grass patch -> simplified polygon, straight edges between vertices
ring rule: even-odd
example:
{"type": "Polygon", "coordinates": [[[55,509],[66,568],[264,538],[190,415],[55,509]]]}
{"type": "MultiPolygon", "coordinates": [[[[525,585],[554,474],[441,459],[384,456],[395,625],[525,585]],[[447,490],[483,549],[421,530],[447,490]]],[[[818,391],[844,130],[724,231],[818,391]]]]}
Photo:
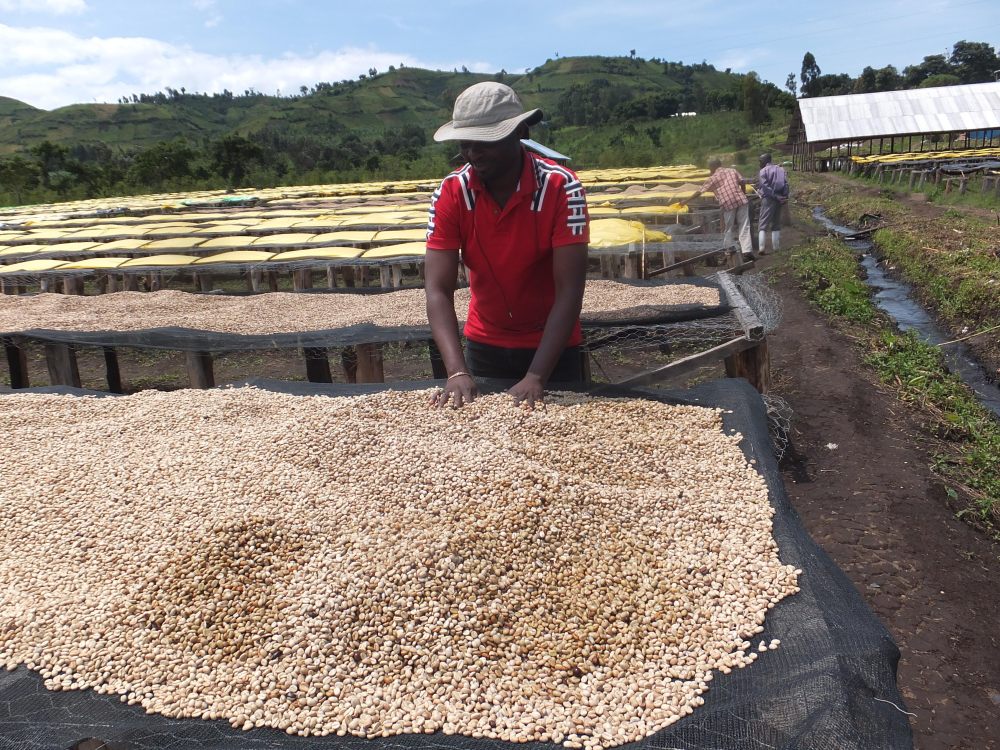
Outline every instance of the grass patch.
{"type": "Polygon", "coordinates": [[[891,321],[877,310],[864,283],[857,257],[847,246],[834,238],[820,238],[810,242],[792,255],[792,267],[808,299],[833,319],[852,322],[860,329],[866,364],[872,367],[882,382],[892,386],[900,398],[919,407],[925,418],[925,429],[937,439],[938,446],[931,466],[944,479],[948,493],[955,501],[964,496],[969,504],[958,514],[1000,537],[1000,424],[959,378],[949,372],[939,349],[923,342],[911,333],[900,333],[891,321]]]}

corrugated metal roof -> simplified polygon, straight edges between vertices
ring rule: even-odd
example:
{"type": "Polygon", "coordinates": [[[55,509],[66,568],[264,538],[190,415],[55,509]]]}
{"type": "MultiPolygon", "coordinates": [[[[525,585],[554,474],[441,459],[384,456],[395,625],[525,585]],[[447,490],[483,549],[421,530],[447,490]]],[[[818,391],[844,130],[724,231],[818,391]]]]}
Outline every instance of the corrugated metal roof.
{"type": "Polygon", "coordinates": [[[800,99],[799,106],[808,142],[817,142],[909,134],[988,129],[1000,127],[1000,82],[987,83],[800,99]]]}
{"type": "Polygon", "coordinates": [[[521,139],[521,143],[526,147],[544,157],[557,161],[571,161],[569,157],[558,152],[531,139],[521,139]]]}

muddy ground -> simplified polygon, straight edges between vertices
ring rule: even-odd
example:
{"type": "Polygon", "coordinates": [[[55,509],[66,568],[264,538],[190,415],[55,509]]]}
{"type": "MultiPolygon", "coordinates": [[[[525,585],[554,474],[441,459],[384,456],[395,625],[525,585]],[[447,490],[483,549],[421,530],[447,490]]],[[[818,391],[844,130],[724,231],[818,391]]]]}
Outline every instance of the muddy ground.
{"type": "Polygon", "coordinates": [[[768,275],[784,299],[782,325],[770,344],[776,391],[794,408],[791,444],[782,465],[787,490],[809,533],[838,563],[894,637],[902,653],[898,681],[911,718],[917,750],[987,749],[1000,747],[1000,547],[955,517],[942,484],[928,467],[928,455],[935,449],[920,432],[920,415],[893,397],[865,369],[855,343],[846,333],[838,331],[804,301],[785,261],[803,233],[786,229],[787,249],[762,259],[757,270],[768,275]]]}

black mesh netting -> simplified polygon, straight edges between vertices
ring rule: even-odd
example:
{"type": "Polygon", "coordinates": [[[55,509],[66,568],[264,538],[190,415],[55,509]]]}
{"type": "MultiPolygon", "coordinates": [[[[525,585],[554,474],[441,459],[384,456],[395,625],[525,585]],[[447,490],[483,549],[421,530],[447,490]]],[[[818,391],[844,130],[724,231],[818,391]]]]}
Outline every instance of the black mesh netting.
{"type": "MultiPolygon", "coordinates": [[[[262,335],[248,335],[171,326],[146,328],[139,330],[109,330],[87,331],[37,328],[0,333],[0,340],[11,343],[26,341],[98,347],[130,347],[177,351],[203,351],[217,353],[277,349],[332,348],[356,345],[425,340],[432,338],[429,325],[407,326],[388,326],[369,324],[359,324],[341,327],[262,335]]],[[[691,303],[668,305],[650,305],[618,309],[603,313],[581,313],[581,325],[596,332],[624,326],[668,325],[724,317],[732,310],[720,290],[720,303],[711,306],[691,303]]],[[[719,283],[712,279],[686,279],[680,280],[619,280],[622,285],[649,288],[676,285],[719,289],[719,283]]],[[[339,289],[335,290],[312,290],[295,293],[371,295],[371,304],[376,307],[382,299],[388,301],[395,289],[339,289]]]]}
{"type": "MultiPolygon", "coordinates": [[[[842,572],[808,536],[788,502],[771,448],[763,399],[743,380],[725,380],[707,383],[686,391],[604,391],[608,395],[626,395],[725,408],[725,429],[742,433],[741,448],[764,475],[776,513],[773,523],[782,561],[802,569],[799,593],[784,599],[768,613],[760,640],[781,639],[780,648],[746,668],[715,677],[701,707],[692,714],[631,747],[652,750],[759,750],[763,748],[813,750],[869,750],[912,747],[911,734],[895,682],[898,649],[842,572]]],[[[408,748],[471,748],[475,750],[511,750],[518,745],[501,741],[442,735],[403,735],[369,741],[353,737],[299,738],[269,728],[242,732],[221,721],[167,719],[92,691],[49,692],[38,675],[23,668],[0,674],[0,749],[53,750],[74,747],[82,738],[99,738],[109,750],[155,748],[221,750],[227,749],[329,748],[333,750],[408,748]]],[[[257,380],[250,383],[270,390],[299,394],[357,394],[381,390],[385,385],[348,386],[257,380]]],[[[428,388],[425,383],[397,384],[395,388],[428,388]]],[[[559,748],[545,743],[531,743],[531,748],[559,748]]],[[[71,388],[40,390],[82,393],[71,388]]]]}

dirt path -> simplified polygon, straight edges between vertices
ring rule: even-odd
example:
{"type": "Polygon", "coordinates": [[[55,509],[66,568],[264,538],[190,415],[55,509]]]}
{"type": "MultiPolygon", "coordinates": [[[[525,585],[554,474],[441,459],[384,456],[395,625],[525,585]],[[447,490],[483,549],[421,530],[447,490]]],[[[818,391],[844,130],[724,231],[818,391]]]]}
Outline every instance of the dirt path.
{"type": "MultiPolygon", "coordinates": [[[[784,302],[784,319],[770,346],[777,393],[788,400],[795,412],[790,448],[782,465],[789,496],[810,533],[842,568],[892,634],[900,648],[899,684],[906,701],[918,750],[1000,749],[1000,547],[955,518],[942,486],[928,467],[928,448],[918,431],[918,416],[873,382],[860,360],[854,341],[838,332],[806,304],[786,267],[788,250],[763,258],[758,269],[771,277],[784,302]]],[[[791,246],[800,235],[789,229],[786,242],[791,246]]]]}

